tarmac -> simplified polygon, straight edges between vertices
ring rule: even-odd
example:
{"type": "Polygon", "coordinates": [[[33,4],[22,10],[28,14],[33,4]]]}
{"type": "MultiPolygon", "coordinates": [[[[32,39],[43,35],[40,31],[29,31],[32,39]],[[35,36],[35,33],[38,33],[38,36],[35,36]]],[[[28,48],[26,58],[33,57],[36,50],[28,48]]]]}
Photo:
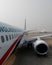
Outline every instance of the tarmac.
{"type": "Polygon", "coordinates": [[[50,46],[48,55],[46,56],[37,56],[34,50],[32,49],[34,48],[23,48],[16,50],[15,54],[16,56],[16,58],[13,65],[52,65],[52,46],[50,46]]]}

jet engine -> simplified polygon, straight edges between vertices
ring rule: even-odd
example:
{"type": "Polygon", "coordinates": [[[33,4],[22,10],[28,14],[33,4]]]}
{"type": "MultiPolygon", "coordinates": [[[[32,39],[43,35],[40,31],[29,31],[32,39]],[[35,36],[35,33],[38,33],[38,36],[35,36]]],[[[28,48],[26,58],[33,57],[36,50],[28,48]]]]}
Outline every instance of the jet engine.
{"type": "Polygon", "coordinates": [[[48,48],[49,48],[47,43],[45,41],[41,40],[37,40],[37,41],[33,43],[33,45],[35,52],[39,55],[46,55],[48,52],[48,48]]]}

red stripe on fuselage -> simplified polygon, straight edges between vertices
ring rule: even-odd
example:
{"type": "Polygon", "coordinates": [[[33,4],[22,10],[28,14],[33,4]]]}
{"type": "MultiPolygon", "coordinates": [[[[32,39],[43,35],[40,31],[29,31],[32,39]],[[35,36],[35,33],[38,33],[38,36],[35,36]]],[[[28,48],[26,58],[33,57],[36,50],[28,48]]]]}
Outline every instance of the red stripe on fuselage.
{"type": "Polygon", "coordinates": [[[2,64],[10,53],[15,46],[17,42],[17,41],[21,39],[23,35],[20,35],[13,43],[7,51],[0,60],[0,65],[2,65],[2,64]]]}

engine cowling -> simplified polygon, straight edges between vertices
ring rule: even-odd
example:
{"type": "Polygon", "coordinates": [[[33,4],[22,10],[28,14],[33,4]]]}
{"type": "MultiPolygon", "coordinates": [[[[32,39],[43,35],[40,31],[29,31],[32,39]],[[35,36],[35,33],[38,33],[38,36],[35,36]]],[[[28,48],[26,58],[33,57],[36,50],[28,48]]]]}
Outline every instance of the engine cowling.
{"type": "Polygon", "coordinates": [[[48,49],[49,47],[47,43],[45,41],[41,40],[37,40],[37,41],[33,43],[34,50],[35,50],[37,54],[42,55],[46,55],[48,53],[48,49]]]}

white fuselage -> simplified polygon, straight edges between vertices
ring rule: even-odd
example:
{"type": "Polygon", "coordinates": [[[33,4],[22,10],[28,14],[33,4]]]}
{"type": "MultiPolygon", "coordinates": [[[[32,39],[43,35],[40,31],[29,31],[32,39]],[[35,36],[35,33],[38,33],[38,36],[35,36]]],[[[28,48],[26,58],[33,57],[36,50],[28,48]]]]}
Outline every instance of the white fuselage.
{"type": "Polygon", "coordinates": [[[12,26],[6,24],[0,23],[0,65],[4,65],[3,64],[12,52],[18,43],[18,41],[22,38],[24,31],[23,31],[19,29],[15,28],[12,26]]]}

